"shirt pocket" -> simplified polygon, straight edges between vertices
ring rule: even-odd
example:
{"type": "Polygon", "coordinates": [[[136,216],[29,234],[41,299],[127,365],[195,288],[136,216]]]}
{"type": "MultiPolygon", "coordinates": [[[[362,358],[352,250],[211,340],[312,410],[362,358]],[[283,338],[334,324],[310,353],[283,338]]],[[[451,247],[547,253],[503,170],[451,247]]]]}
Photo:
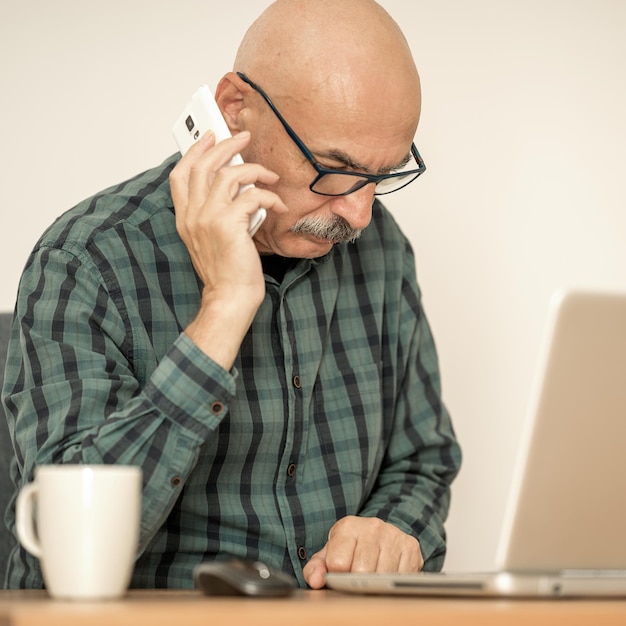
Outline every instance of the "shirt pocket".
{"type": "Polygon", "coordinates": [[[319,448],[323,456],[324,463],[329,474],[339,474],[342,483],[355,481],[365,487],[371,477],[378,472],[384,451],[383,442],[383,420],[381,382],[382,363],[370,363],[352,366],[341,371],[329,372],[320,372],[315,391],[315,409],[314,422],[319,448]]]}

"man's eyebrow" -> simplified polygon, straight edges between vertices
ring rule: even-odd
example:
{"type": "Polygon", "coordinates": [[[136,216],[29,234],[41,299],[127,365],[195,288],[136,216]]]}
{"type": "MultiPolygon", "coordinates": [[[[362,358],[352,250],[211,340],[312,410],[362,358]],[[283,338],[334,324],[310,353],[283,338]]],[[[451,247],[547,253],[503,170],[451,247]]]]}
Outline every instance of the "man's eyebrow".
{"type": "Polygon", "coordinates": [[[347,154],[339,150],[328,150],[330,151],[316,153],[316,157],[342,163],[347,168],[353,170],[359,170],[368,171],[366,166],[355,161],[347,154]]]}
{"type": "Polygon", "coordinates": [[[348,169],[356,171],[362,171],[371,174],[385,174],[402,168],[411,160],[412,156],[410,151],[399,163],[372,173],[368,167],[356,161],[347,154],[339,150],[331,150],[326,152],[319,152],[315,154],[316,158],[327,159],[340,162],[348,169]]]}
{"type": "Polygon", "coordinates": [[[396,165],[392,167],[392,170],[398,170],[404,167],[410,162],[413,157],[413,154],[411,150],[404,158],[401,162],[396,165]]]}

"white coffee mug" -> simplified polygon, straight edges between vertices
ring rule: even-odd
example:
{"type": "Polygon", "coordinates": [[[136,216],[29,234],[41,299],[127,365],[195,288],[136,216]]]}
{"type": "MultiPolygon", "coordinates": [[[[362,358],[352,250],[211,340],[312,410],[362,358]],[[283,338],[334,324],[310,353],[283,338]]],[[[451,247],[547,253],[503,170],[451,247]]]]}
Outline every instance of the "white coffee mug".
{"type": "Polygon", "coordinates": [[[130,582],[137,549],[139,531],[142,475],[140,468],[131,466],[101,465],[45,465],[37,468],[34,481],[21,490],[16,503],[16,524],[18,537],[23,547],[40,560],[44,581],[49,592],[54,598],[91,600],[116,598],[124,595],[130,582]]]}

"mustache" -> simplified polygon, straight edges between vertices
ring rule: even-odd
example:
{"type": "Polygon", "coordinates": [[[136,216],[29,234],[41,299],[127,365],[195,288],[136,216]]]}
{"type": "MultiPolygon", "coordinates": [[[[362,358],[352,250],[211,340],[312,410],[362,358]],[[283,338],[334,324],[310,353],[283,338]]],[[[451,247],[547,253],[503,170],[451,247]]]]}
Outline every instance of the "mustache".
{"type": "Polygon", "coordinates": [[[336,243],[347,242],[353,242],[361,236],[363,229],[353,229],[346,220],[339,216],[335,216],[329,220],[321,217],[314,217],[302,218],[291,228],[291,232],[295,234],[307,234],[336,243]]]}

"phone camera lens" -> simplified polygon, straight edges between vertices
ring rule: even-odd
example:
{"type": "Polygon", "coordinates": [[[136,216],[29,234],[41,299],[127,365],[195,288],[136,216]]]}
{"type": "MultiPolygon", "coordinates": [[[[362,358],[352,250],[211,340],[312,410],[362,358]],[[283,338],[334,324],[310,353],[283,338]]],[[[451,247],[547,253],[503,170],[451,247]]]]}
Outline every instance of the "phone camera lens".
{"type": "Polygon", "coordinates": [[[189,115],[186,119],[185,121],[188,131],[192,132],[190,131],[193,129],[195,124],[191,115],[189,115]]]}

